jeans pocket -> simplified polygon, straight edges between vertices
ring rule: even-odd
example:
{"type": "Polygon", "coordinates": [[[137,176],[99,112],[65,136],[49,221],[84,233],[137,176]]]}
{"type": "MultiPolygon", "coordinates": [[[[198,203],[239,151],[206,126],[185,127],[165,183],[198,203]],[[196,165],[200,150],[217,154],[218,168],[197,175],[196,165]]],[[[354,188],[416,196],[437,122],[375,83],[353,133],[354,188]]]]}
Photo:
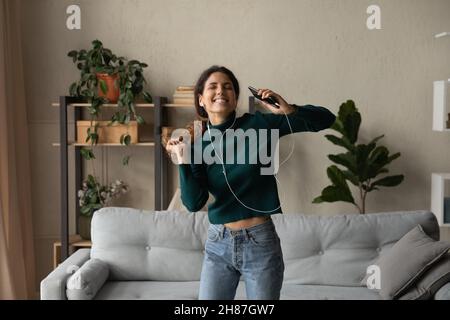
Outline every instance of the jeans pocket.
{"type": "Polygon", "coordinates": [[[211,228],[209,228],[207,234],[207,240],[211,242],[216,242],[219,238],[220,232],[218,230],[211,228]]]}
{"type": "Polygon", "coordinates": [[[251,242],[256,245],[261,246],[265,246],[278,244],[279,240],[279,238],[275,230],[266,230],[264,231],[255,232],[251,232],[248,234],[251,242]]]}

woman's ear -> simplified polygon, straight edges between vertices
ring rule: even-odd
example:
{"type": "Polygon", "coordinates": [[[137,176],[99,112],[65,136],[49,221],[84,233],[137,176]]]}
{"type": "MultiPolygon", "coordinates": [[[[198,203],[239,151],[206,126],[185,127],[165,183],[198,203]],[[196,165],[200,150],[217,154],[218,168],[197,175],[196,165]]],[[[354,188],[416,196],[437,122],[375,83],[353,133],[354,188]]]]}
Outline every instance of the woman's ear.
{"type": "Polygon", "coordinates": [[[204,107],[204,105],[202,101],[202,99],[203,99],[201,94],[199,94],[198,97],[199,105],[202,107],[204,107]]]}

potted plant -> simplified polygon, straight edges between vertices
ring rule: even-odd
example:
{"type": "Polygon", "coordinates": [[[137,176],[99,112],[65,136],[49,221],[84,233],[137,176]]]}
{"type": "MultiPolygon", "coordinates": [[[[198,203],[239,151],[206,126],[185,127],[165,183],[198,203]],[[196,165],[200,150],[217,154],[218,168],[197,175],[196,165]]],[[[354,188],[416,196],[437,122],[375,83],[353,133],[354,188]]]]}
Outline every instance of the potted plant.
{"type": "Polygon", "coordinates": [[[361,121],[361,116],[352,100],[349,100],[340,106],[338,116],[331,128],[341,134],[340,137],[333,135],[325,135],[327,139],[336,145],[345,148],[347,152],[334,155],[328,155],[329,159],[339,165],[341,165],[346,168],[342,170],[335,165],[333,165],[327,168],[327,174],[332,183],[332,185],[325,188],[320,196],[314,199],[312,203],[331,202],[342,201],[351,203],[356,206],[361,214],[364,214],[366,210],[365,201],[368,193],[375,190],[379,190],[378,187],[393,187],[399,185],[404,179],[404,175],[394,175],[376,179],[378,175],[390,172],[385,166],[400,156],[400,152],[390,155],[388,149],[383,146],[377,146],[377,141],[384,137],[384,135],[377,137],[367,144],[356,144],[361,121]],[[348,181],[358,188],[360,201],[356,203],[347,182],[348,181]]]}
{"type": "MultiPolygon", "coordinates": [[[[109,49],[104,47],[101,41],[93,40],[92,47],[88,50],[73,50],[68,53],[80,71],[80,77],[76,82],[72,83],[69,89],[70,95],[87,100],[90,105],[88,109],[91,116],[91,124],[87,130],[87,136],[85,142],[90,142],[91,146],[97,144],[99,136],[98,129],[100,123],[96,121],[100,117],[102,103],[113,103],[117,102],[117,109],[107,125],[121,124],[129,127],[130,121],[136,121],[139,126],[145,123],[144,118],[136,113],[135,102],[140,96],[148,103],[152,103],[152,99],[151,94],[144,90],[144,84],[147,83],[143,71],[148,65],[137,60],[128,60],[123,57],[117,56],[109,49]]],[[[120,136],[119,142],[124,145],[129,145],[131,141],[131,137],[128,131],[120,136]]],[[[87,160],[95,158],[91,149],[82,149],[82,156],[87,160]]],[[[124,164],[128,164],[129,157],[124,157],[124,164]]]]}
{"type": "Polygon", "coordinates": [[[90,222],[95,211],[109,205],[112,200],[119,197],[129,191],[129,188],[127,184],[120,180],[116,180],[116,181],[106,185],[100,184],[94,176],[88,174],[88,178],[82,182],[82,189],[78,191],[79,204],[80,208],[79,225],[79,230],[80,236],[84,239],[90,239],[90,222]]]}

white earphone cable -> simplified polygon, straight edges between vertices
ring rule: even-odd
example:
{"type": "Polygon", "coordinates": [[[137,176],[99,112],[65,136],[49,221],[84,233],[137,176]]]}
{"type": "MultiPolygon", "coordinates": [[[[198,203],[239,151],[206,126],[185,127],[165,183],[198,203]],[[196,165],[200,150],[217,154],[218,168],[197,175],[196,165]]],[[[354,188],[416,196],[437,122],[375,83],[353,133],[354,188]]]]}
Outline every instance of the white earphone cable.
{"type": "MultiPolygon", "coordinates": [[[[243,203],[238,197],[233,190],[228,180],[224,163],[223,158],[218,153],[215,149],[213,141],[212,143],[212,138],[209,125],[209,121],[207,121],[207,126],[209,137],[210,135],[211,144],[215,154],[219,159],[222,166],[222,171],[224,175],[227,185],[230,191],[238,202],[246,208],[255,211],[263,213],[267,213],[272,212],[281,208],[281,204],[277,207],[271,210],[260,210],[249,206],[243,203]]],[[[292,140],[291,146],[291,150],[288,156],[280,163],[279,168],[291,157],[295,148],[295,141],[292,140]]],[[[223,138],[227,131],[233,127],[236,121],[236,114],[234,120],[230,127],[228,128],[222,133],[219,145],[220,150],[222,150],[222,146],[223,138]]],[[[282,110],[286,118],[291,134],[294,134],[288,117],[285,111],[282,110]]],[[[275,173],[274,176],[277,186],[280,184],[275,173]]],[[[290,137],[293,139],[293,136],[290,137]]],[[[223,157],[223,151],[222,154],[223,157]]]]}

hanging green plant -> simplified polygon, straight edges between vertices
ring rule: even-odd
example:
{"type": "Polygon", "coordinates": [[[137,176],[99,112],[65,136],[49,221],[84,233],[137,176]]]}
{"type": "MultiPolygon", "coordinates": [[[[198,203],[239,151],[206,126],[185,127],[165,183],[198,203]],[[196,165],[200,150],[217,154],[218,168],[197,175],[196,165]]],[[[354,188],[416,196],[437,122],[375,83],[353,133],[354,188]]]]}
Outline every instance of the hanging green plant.
{"type": "MultiPolygon", "coordinates": [[[[72,50],[68,54],[81,72],[79,80],[71,84],[69,91],[70,96],[86,99],[89,104],[88,110],[91,117],[91,126],[87,132],[86,143],[90,142],[91,147],[96,145],[98,140],[98,123],[93,123],[100,117],[101,111],[101,106],[106,103],[117,103],[117,109],[112,116],[108,125],[116,123],[122,124],[128,126],[131,120],[135,120],[140,125],[145,124],[144,118],[136,113],[135,103],[141,96],[147,103],[152,103],[152,97],[150,93],[144,90],[144,86],[147,82],[144,76],[144,70],[148,65],[137,60],[128,60],[122,57],[116,55],[109,49],[104,47],[101,41],[93,40],[92,47],[88,50],[72,50]]],[[[129,134],[125,134],[120,140],[121,145],[130,145],[131,138],[129,134]]],[[[87,160],[94,159],[92,149],[86,148],[91,152],[82,152],[83,157],[87,160]]],[[[123,161],[124,164],[128,164],[129,155],[127,161],[123,161]]]]}

